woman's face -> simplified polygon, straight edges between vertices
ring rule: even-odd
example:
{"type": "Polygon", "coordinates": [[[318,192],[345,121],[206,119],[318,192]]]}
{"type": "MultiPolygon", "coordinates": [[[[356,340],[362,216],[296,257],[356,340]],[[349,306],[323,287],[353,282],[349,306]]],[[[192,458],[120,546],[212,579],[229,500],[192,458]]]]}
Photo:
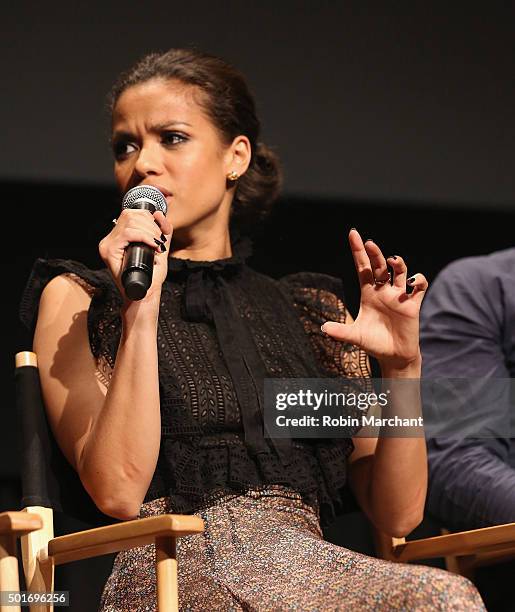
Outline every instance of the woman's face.
{"type": "Polygon", "coordinates": [[[122,193],[137,185],[148,184],[159,188],[166,197],[168,205],[168,216],[175,230],[203,226],[209,230],[220,224],[227,224],[234,190],[227,188],[227,174],[235,170],[240,176],[247,169],[250,158],[250,146],[246,137],[239,136],[229,145],[222,142],[220,134],[194,98],[200,94],[196,88],[174,80],[154,79],[128,88],[122,93],[113,111],[113,127],[112,140],[115,159],[114,172],[118,187],[122,193]]]}

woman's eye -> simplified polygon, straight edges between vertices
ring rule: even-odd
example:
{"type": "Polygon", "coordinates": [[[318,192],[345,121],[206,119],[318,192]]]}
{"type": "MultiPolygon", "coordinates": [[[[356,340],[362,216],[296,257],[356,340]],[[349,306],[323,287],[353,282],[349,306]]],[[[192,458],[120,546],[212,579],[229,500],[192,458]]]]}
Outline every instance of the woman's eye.
{"type": "Polygon", "coordinates": [[[136,146],[129,142],[124,141],[120,141],[113,145],[113,151],[115,159],[122,159],[128,155],[136,150],[136,146]]]}
{"type": "Polygon", "coordinates": [[[174,145],[178,144],[187,140],[185,136],[181,134],[174,132],[167,132],[162,135],[162,143],[166,145],[174,145]]]}

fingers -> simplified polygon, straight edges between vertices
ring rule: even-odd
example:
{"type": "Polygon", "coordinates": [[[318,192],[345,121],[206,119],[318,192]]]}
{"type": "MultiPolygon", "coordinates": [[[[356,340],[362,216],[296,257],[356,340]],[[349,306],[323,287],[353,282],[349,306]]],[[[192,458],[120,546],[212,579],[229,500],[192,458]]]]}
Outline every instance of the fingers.
{"type": "Polygon", "coordinates": [[[421,273],[417,273],[413,275],[406,281],[407,285],[413,288],[413,290],[410,296],[411,298],[415,297],[419,297],[419,298],[423,296],[428,287],[428,282],[425,276],[421,273]]]}
{"type": "Polygon", "coordinates": [[[160,211],[156,211],[154,214],[154,221],[160,226],[161,232],[169,238],[173,231],[173,227],[169,219],[160,211]]]}
{"type": "Polygon", "coordinates": [[[120,215],[115,226],[112,231],[112,236],[120,241],[118,247],[125,248],[130,242],[142,242],[153,248],[158,252],[162,252],[166,251],[165,244],[168,240],[159,223],[160,223],[170,236],[171,230],[171,223],[164,216],[161,211],[153,215],[149,210],[133,209],[124,209],[120,215]]]}
{"type": "Polygon", "coordinates": [[[389,275],[386,260],[380,248],[371,238],[363,242],[359,233],[354,227],[349,233],[349,242],[360,282],[360,285],[369,284],[373,285],[378,281],[384,281],[384,285],[389,279],[389,275]]]}
{"type": "Polygon", "coordinates": [[[406,288],[407,272],[407,267],[402,257],[394,255],[387,258],[387,263],[391,266],[393,273],[393,286],[399,288],[404,289],[406,288]]]}
{"type": "Polygon", "coordinates": [[[388,276],[387,263],[378,245],[371,239],[367,239],[364,244],[364,247],[369,258],[372,272],[376,281],[387,281],[389,277],[388,276]]]}
{"type": "Polygon", "coordinates": [[[405,290],[407,286],[413,288],[413,290],[410,294],[410,297],[417,294],[421,294],[427,290],[428,282],[425,276],[418,272],[407,279],[407,267],[403,258],[399,256],[391,256],[387,258],[387,262],[392,268],[394,274],[393,281],[393,286],[400,289],[405,290]]]}
{"type": "Polygon", "coordinates": [[[354,228],[352,228],[349,233],[349,242],[359,280],[361,286],[368,284],[374,284],[374,277],[369,257],[364,246],[364,244],[358,231],[354,228]]]}
{"type": "Polygon", "coordinates": [[[392,286],[406,291],[406,286],[412,287],[413,291],[410,296],[423,294],[427,290],[428,284],[427,280],[423,274],[418,273],[407,278],[407,267],[403,258],[397,255],[391,256],[385,259],[380,248],[371,238],[363,242],[359,233],[356,229],[352,228],[349,233],[349,241],[359,279],[361,285],[372,284],[379,288],[388,283],[389,277],[388,266],[392,266],[393,278],[392,286]]]}
{"type": "Polygon", "coordinates": [[[156,237],[151,233],[140,229],[126,228],[121,235],[123,242],[120,246],[124,248],[131,243],[143,243],[151,247],[159,253],[166,251],[166,247],[163,241],[156,237]]]}
{"type": "Polygon", "coordinates": [[[349,324],[343,324],[341,323],[328,321],[321,326],[321,331],[326,334],[337,340],[358,346],[360,340],[357,334],[356,329],[353,323],[349,324]]]}
{"type": "MultiPolygon", "coordinates": [[[[159,211],[153,214],[149,211],[133,209],[135,210],[127,210],[125,227],[145,229],[154,235],[155,238],[160,239],[163,232],[160,224],[166,225],[165,229],[167,229],[170,222],[165,220],[163,213],[159,211]]],[[[120,222],[124,214],[123,211],[119,219],[120,222]]]]}
{"type": "Polygon", "coordinates": [[[131,223],[132,222],[146,224],[150,229],[152,221],[158,229],[157,234],[163,234],[170,237],[173,231],[173,227],[170,220],[164,215],[162,211],[156,211],[153,215],[150,211],[142,209],[123,209],[118,219],[113,219],[113,223],[116,225],[121,221],[131,223]]]}

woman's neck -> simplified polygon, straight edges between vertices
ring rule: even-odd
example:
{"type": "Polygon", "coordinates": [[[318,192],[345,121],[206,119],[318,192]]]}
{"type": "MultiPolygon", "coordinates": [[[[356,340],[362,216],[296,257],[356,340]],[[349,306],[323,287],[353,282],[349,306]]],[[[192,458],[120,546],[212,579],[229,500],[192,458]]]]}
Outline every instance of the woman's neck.
{"type": "Polygon", "coordinates": [[[179,239],[175,239],[172,235],[171,255],[176,258],[198,261],[211,261],[228,258],[232,256],[231,242],[228,228],[218,233],[211,232],[198,236],[179,237],[179,239]]]}

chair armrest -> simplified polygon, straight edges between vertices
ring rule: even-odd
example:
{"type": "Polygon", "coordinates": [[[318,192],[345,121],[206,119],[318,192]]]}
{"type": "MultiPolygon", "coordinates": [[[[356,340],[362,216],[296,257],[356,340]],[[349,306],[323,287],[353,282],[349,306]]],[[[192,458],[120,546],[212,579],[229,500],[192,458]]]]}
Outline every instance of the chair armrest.
{"type": "Polygon", "coordinates": [[[444,535],[418,540],[409,541],[392,546],[392,556],[396,561],[405,562],[418,559],[426,559],[435,557],[476,555],[486,553],[515,552],[515,523],[501,525],[444,535]]]}
{"type": "Polygon", "coordinates": [[[0,535],[11,535],[20,536],[42,528],[43,524],[41,517],[37,514],[33,514],[22,511],[8,511],[6,512],[0,513],[0,535]]]}
{"type": "MultiPolygon", "coordinates": [[[[18,538],[41,529],[43,524],[42,520],[38,515],[20,511],[7,511],[0,514],[0,589],[3,591],[20,591],[18,563],[18,538]]],[[[4,605],[0,605],[1,610],[7,609],[4,605]]],[[[20,610],[19,605],[12,609],[20,610]]]]}
{"type": "Polygon", "coordinates": [[[48,543],[48,556],[52,558],[56,565],[111,553],[153,543],[157,537],[166,537],[175,538],[187,535],[204,532],[204,521],[197,515],[188,515],[164,514],[157,516],[133,520],[57,537],[52,539],[48,543]]]}

